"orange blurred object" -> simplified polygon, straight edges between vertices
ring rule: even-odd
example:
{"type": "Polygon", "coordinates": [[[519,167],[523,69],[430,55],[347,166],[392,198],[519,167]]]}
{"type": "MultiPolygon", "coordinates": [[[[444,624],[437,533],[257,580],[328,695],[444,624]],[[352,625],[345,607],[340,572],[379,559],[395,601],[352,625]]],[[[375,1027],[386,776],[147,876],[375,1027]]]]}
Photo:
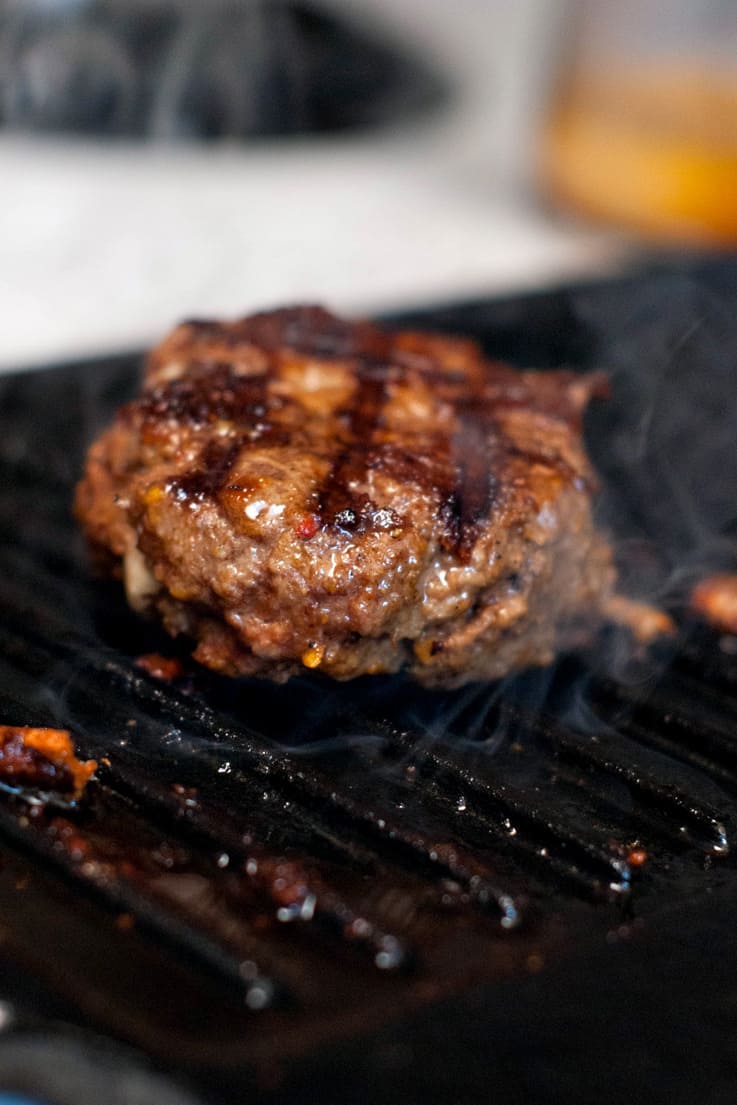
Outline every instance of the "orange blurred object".
{"type": "Polygon", "coordinates": [[[573,52],[552,102],[543,135],[540,169],[543,187],[554,201],[584,213],[616,222],[651,238],[690,245],[728,247],[737,245],[737,6],[698,1],[690,10],[690,20],[678,22],[683,6],[678,0],[669,7],[646,0],[635,6],[623,0],[622,5],[585,4],[578,11],[580,22],[572,39],[573,52]],[[725,46],[734,52],[725,59],[725,46]]]}

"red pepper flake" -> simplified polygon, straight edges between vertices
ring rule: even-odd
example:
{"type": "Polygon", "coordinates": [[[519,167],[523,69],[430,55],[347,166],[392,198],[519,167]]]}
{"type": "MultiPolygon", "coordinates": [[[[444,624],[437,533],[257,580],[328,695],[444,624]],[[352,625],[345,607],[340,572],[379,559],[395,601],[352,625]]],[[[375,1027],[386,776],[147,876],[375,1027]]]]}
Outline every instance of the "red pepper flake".
{"type": "Polygon", "coordinates": [[[633,849],[628,855],[627,859],[630,866],[637,867],[641,867],[648,861],[648,855],[646,850],[637,848],[639,849],[633,849]]]}
{"type": "Polygon", "coordinates": [[[305,540],[313,538],[320,528],[320,518],[314,514],[307,514],[302,517],[295,528],[297,536],[305,540]]]}
{"type": "Polygon", "coordinates": [[[135,661],[136,666],[143,669],[152,677],[167,682],[172,681],[183,674],[183,667],[180,660],[172,657],[167,657],[158,653],[140,655],[135,661]]]}

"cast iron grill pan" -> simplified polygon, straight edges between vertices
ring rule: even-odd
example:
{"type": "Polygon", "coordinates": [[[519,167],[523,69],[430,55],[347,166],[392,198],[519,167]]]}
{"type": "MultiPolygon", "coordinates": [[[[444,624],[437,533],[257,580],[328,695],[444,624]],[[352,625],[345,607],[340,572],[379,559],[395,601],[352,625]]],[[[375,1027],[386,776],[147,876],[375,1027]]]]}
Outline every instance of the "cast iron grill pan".
{"type": "MultiPolygon", "coordinates": [[[[733,946],[727,917],[737,889],[732,857],[737,769],[737,660],[726,641],[683,616],[678,586],[699,559],[728,562],[732,509],[710,484],[688,525],[670,518],[675,485],[660,483],[657,510],[647,500],[659,472],[685,463],[667,450],[679,426],[672,397],[707,379],[734,391],[733,270],[718,273],[673,275],[498,304],[482,303],[418,315],[424,325],[476,333],[492,352],[537,365],[604,363],[614,374],[615,400],[592,424],[592,447],[607,481],[602,505],[622,544],[624,571],[656,591],[678,614],[679,636],[645,656],[633,655],[620,634],[608,635],[588,658],[564,658],[553,670],[452,693],[424,692],[395,677],[336,686],[318,678],[279,687],[188,672],[173,683],[155,679],[135,664],[139,654],[178,648],[128,611],[117,587],[91,579],[69,510],[72,491],[90,437],[135,386],[138,360],[122,358],[7,378],[0,392],[0,722],[70,727],[82,755],[97,758],[101,768],[79,807],[6,788],[0,797],[0,832],[6,864],[0,876],[0,906],[6,954],[63,1007],[65,1018],[125,1040],[222,1100],[242,1100],[242,1092],[282,1100],[363,1100],[587,1100],[586,1065],[627,1045],[630,1068],[675,1102],[700,1088],[733,1096],[737,1078],[713,1031],[700,1046],[714,1052],[710,1073],[688,1059],[669,1011],[679,991],[681,1014],[719,1008],[720,994],[703,981],[733,946]],[[649,436],[638,457],[626,448],[633,389],[627,367],[635,362],[649,403],[649,436]],[[605,1011],[636,1024],[650,1003],[649,1036],[635,1047],[627,1031],[608,1038],[605,1011]],[[690,978],[657,992],[670,941],[690,978]],[[683,932],[715,928],[697,949],[683,947],[683,932]],[[666,1051],[679,1078],[657,1071],[666,1051]],[[687,335],[686,304],[702,321],[687,335]],[[565,1028],[567,1046],[552,1043],[565,1028]]],[[[716,436],[710,453],[693,454],[676,493],[722,455],[716,436]]]]}

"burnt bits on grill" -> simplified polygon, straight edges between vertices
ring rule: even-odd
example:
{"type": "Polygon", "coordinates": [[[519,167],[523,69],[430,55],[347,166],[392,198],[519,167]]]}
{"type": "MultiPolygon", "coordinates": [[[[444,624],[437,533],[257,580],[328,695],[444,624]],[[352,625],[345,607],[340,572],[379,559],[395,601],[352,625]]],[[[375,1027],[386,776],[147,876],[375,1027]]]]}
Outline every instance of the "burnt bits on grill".
{"type": "Polygon", "coordinates": [[[76,757],[70,733],[66,730],[0,725],[0,780],[9,785],[25,789],[37,789],[45,791],[53,791],[76,798],[80,797],[89,780],[97,768],[96,760],[81,761],[76,757]]]}
{"type": "Polygon", "coordinates": [[[693,613],[705,620],[718,631],[732,635],[737,635],[737,573],[722,572],[714,574],[700,581],[693,590],[690,603],[693,613]]]}
{"type": "Polygon", "coordinates": [[[346,322],[319,308],[302,307],[265,313],[231,323],[198,321],[181,324],[149,357],[141,396],[128,404],[91,448],[76,500],[76,513],[101,560],[124,580],[131,606],[159,615],[170,634],[194,637],[198,662],[223,673],[283,679],[312,668],[339,679],[406,668],[422,684],[451,686],[549,662],[556,651],[587,638],[602,616],[614,582],[610,550],[591,519],[593,476],[581,439],[581,412],[603,380],[569,373],[522,373],[483,358],[473,342],[436,335],[386,332],[370,324],[346,322]]]}

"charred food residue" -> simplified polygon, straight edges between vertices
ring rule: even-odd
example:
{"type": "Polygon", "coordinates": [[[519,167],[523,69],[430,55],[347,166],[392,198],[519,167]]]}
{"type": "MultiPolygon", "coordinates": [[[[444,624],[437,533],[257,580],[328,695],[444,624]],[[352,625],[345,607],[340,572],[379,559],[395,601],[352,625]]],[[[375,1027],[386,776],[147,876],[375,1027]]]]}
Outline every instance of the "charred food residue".
{"type": "Polygon", "coordinates": [[[2,725],[0,729],[0,780],[12,786],[37,790],[57,792],[77,800],[97,767],[96,760],[81,761],[76,757],[70,732],[51,728],[19,727],[2,725]]]}
{"type": "Polygon", "coordinates": [[[726,634],[737,635],[737,573],[717,573],[702,580],[695,588],[691,597],[691,607],[694,613],[708,622],[715,629],[726,634]]]}

